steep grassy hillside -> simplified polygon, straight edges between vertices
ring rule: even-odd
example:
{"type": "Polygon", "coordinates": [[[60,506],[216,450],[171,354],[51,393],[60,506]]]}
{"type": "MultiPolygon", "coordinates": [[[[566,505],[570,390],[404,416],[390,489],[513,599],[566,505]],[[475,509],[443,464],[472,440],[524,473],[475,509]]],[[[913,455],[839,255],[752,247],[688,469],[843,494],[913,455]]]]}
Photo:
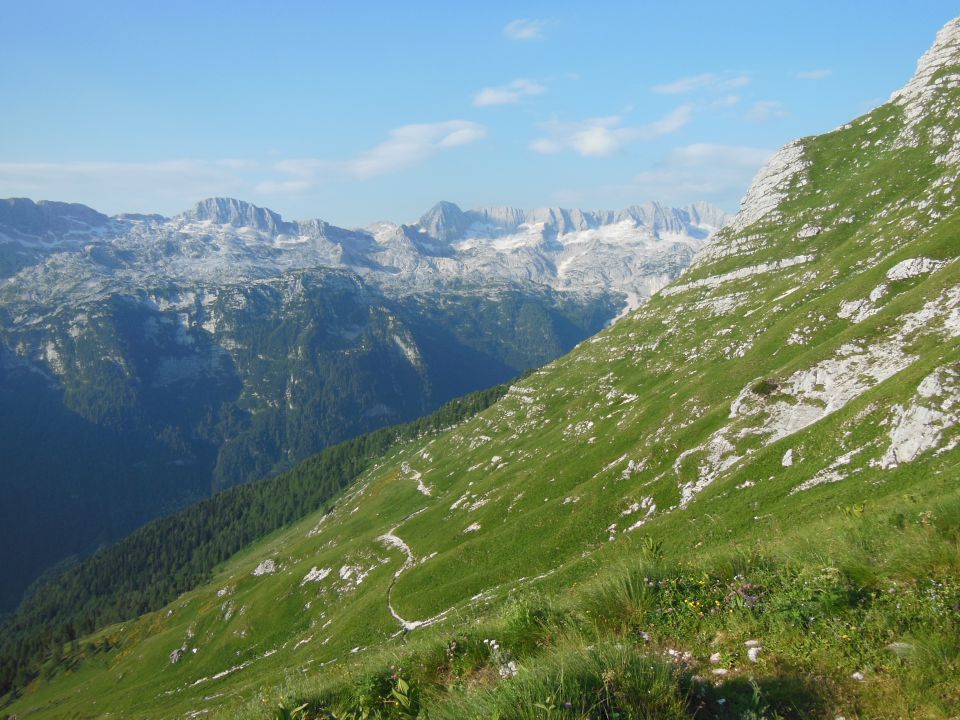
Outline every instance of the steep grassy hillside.
{"type": "Polygon", "coordinates": [[[451,401],[435,412],[416,421],[375,431],[325,450],[291,470],[272,479],[233,487],[176,513],[149,523],[115,544],[37,584],[13,614],[0,620],[0,696],[17,690],[39,675],[49,649],[118,622],[164,606],[179,594],[209,580],[213,569],[245,546],[317,510],[327,509],[335,497],[395,444],[433,435],[489,407],[507,392],[508,385],[499,385],[451,401]]]}
{"type": "Polygon", "coordinates": [[[914,79],[893,101],[825,136],[803,140],[784,148],[758,176],[739,215],[684,276],[641,309],[516,386],[496,405],[436,437],[399,446],[355,484],[330,513],[313,515],[232,557],[209,584],[188,592],[165,609],[86,638],[9,708],[20,717],[268,717],[282,699],[286,716],[329,717],[535,718],[724,717],[949,717],[960,704],[960,427],[960,219],[954,191],[960,175],[960,20],[945,27],[914,79]]]}

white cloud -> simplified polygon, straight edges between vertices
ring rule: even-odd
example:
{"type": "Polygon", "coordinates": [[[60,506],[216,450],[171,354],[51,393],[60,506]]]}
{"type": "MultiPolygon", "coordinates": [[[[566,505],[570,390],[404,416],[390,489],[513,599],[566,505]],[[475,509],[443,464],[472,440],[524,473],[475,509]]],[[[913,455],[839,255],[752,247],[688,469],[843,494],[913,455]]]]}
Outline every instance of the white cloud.
{"type": "Polygon", "coordinates": [[[337,169],[337,163],[332,161],[309,158],[292,158],[278,161],[273,165],[274,169],[286,174],[303,177],[312,177],[324,172],[329,173],[335,173],[337,169]]]}
{"type": "Polygon", "coordinates": [[[272,180],[268,180],[257,183],[253,188],[253,191],[258,194],[269,195],[278,195],[299,194],[308,191],[313,187],[314,183],[306,178],[301,180],[288,180],[282,181],[272,180]]]}
{"type": "Polygon", "coordinates": [[[727,94],[714,101],[711,105],[715,108],[726,108],[738,105],[742,98],[735,94],[727,94]]]}
{"type": "Polygon", "coordinates": [[[815,69],[817,70],[802,71],[795,74],[795,79],[808,80],[816,80],[825,78],[832,75],[833,71],[830,69],[815,69]]]}
{"type": "Polygon", "coordinates": [[[545,138],[540,138],[531,142],[529,146],[531,150],[540,154],[556,154],[560,152],[564,149],[564,145],[558,141],[545,138]]]}
{"type": "Polygon", "coordinates": [[[750,83],[750,77],[745,74],[726,74],[706,73],[698,75],[683,77],[672,82],[653,86],[651,90],[656,93],[663,94],[685,94],[700,90],[707,90],[717,92],[722,92],[745,86],[750,83]]]}
{"type": "Polygon", "coordinates": [[[484,88],[475,95],[473,101],[473,105],[479,107],[512,104],[518,103],[524,97],[543,93],[546,88],[542,85],[523,78],[518,78],[510,83],[502,86],[484,88]]]}
{"type": "Polygon", "coordinates": [[[340,161],[312,158],[297,158],[280,160],[273,165],[273,170],[285,177],[264,180],[257,185],[258,191],[266,193],[300,193],[322,179],[349,177],[366,179],[401,171],[420,163],[441,152],[476,142],[486,136],[486,128],[478,123],[464,120],[451,120],[442,122],[406,125],[390,130],[386,140],[352,158],[340,161]]]}
{"type": "Polygon", "coordinates": [[[670,162],[676,166],[694,166],[713,163],[742,167],[758,168],[770,158],[772,151],[765,149],[746,146],[705,143],[696,143],[673,149],[669,155],[670,162]]]}
{"type": "Polygon", "coordinates": [[[642,140],[651,140],[661,136],[674,133],[690,122],[693,116],[693,109],[691,105],[683,105],[678,107],[658,120],[645,126],[635,129],[636,138],[642,140]]]}
{"type": "Polygon", "coordinates": [[[503,34],[510,39],[524,41],[542,39],[546,23],[545,21],[536,19],[515,19],[507,24],[503,30],[503,34]]]}
{"type": "Polygon", "coordinates": [[[673,149],[655,166],[638,174],[628,188],[632,196],[642,198],[655,198],[675,204],[682,204],[700,199],[723,203],[728,206],[744,194],[752,178],[773,154],[771,150],[746,146],[703,143],[697,143],[673,149]]]}
{"type": "Polygon", "coordinates": [[[237,159],[207,160],[187,159],[153,162],[0,163],[0,197],[21,196],[86,202],[108,212],[163,208],[170,209],[185,208],[200,198],[215,196],[298,195],[314,190],[323,180],[364,179],[400,171],[422,162],[439,153],[476,142],[486,136],[486,128],[464,119],[443,122],[407,125],[391,130],[386,140],[348,160],[301,158],[282,159],[268,166],[253,160],[237,159]],[[112,207],[103,201],[109,197],[112,207]]]}
{"type": "Polygon", "coordinates": [[[23,176],[47,179],[52,178],[65,178],[79,176],[162,176],[173,175],[194,177],[199,176],[218,176],[225,172],[257,166],[253,161],[233,159],[209,161],[205,160],[180,159],[165,161],[132,163],[101,161],[53,163],[0,163],[0,177],[23,176]]]}
{"type": "Polygon", "coordinates": [[[779,101],[774,101],[764,100],[753,103],[745,115],[746,119],[755,122],[761,123],[785,117],[788,114],[783,103],[779,101]]]}
{"type": "Polygon", "coordinates": [[[547,137],[535,139],[530,145],[530,149],[541,154],[555,154],[567,149],[572,150],[585,157],[602,157],[616,154],[629,144],[640,141],[649,141],[678,131],[692,119],[693,110],[691,105],[682,105],[654,122],[634,127],[624,127],[620,116],[597,117],[574,123],[551,122],[546,124],[547,137]]]}
{"type": "Polygon", "coordinates": [[[570,141],[576,152],[585,157],[601,157],[611,155],[619,151],[622,146],[622,141],[619,132],[602,125],[595,125],[583,129],[572,136],[570,141]]]}
{"type": "Polygon", "coordinates": [[[486,136],[486,128],[472,121],[454,120],[444,122],[406,125],[391,130],[388,139],[345,163],[345,168],[349,174],[359,178],[368,178],[399,171],[423,161],[441,151],[475,142],[486,136]]]}

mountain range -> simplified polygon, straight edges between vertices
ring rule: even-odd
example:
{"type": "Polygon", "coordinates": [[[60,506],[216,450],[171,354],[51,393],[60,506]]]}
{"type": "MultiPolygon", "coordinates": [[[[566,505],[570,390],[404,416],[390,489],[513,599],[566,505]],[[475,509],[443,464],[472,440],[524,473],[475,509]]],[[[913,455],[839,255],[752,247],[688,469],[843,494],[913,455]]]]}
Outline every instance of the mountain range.
{"type": "Polygon", "coordinates": [[[0,462],[5,468],[0,515],[0,556],[8,571],[0,593],[0,610],[14,607],[28,584],[54,563],[82,556],[149,520],[231,485],[274,475],[325,447],[385,425],[420,416],[456,396],[503,381],[562,354],[682,272],[700,246],[729,218],[705,203],[675,210],[653,203],[616,212],[493,208],[466,212],[442,202],[411,225],[380,223],[362,231],[339,228],[320,220],[287,222],[274,212],[232,199],[214,198],[170,219],[150,214],[107,216],[82,205],[14,199],[0,201],[0,462]]]}
{"type": "Polygon", "coordinates": [[[24,313],[50,311],[49,305],[77,305],[123,290],[161,287],[167,283],[215,286],[273,278],[288,272],[322,267],[346,269],[397,295],[433,290],[455,280],[467,283],[527,282],[579,293],[617,293],[632,300],[631,308],[678,274],[706,239],[729,219],[722,210],[702,202],[679,210],[652,203],[617,211],[587,211],[550,208],[528,211],[505,206],[464,211],[451,202],[440,202],[413,224],[376,223],[365,229],[343,229],[319,220],[288,222],[270,210],[229,198],[211,198],[172,218],[150,215],[106,216],[82,205],[17,199],[0,201],[0,276],[8,278],[3,287],[3,304],[24,313]]]}

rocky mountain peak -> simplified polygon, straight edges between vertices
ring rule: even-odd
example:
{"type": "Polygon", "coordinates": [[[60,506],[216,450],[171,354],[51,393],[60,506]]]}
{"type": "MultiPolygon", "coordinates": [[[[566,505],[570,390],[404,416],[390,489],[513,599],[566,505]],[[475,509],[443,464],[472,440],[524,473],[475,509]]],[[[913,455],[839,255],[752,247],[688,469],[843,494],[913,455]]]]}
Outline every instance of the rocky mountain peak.
{"type": "MultiPolygon", "coordinates": [[[[632,206],[618,212],[606,220],[606,222],[619,222],[630,221],[639,226],[645,227],[655,234],[664,233],[682,233],[693,230],[702,225],[708,225],[715,229],[722,227],[729,218],[722,210],[703,202],[703,214],[692,211],[691,207],[683,208],[673,208],[654,201],[632,206]]],[[[709,234],[704,230],[703,235],[709,234]]]]}
{"type": "Polygon", "coordinates": [[[460,237],[470,225],[470,220],[464,212],[454,203],[446,201],[439,202],[419,219],[418,226],[431,237],[446,242],[460,237]]]}
{"type": "Polygon", "coordinates": [[[957,90],[960,86],[960,18],[956,18],[944,26],[938,33],[933,44],[919,60],[914,75],[905,86],[891,95],[891,102],[902,107],[905,124],[896,141],[898,146],[917,147],[924,144],[938,147],[942,160],[954,165],[960,164],[960,143],[956,135],[957,123],[956,110],[957,90]]]}
{"type": "Polygon", "coordinates": [[[542,223],[547,227],[555,229],[556,233],[563,234],[579,231],[587,230],[600,224],[600,218],[594,213],[585,213],[579,209],[567,209],[556,207],[534,210],[527,214],[526,222],[531,224],[542,223]]]}
{"type": "MultiPolygon", "coordinates": [[[[953,116],[956,96],[955,90],[960,88],[960,16],[950,21],[937,33],[934,43],[919,60],[913,77],[890,97],[890,102],[902,106],[905,121],[897,136],[889,139],[897,147],[917,147],[923,144],[939,147],[941,163],[960,164],[960,142],[953,140],[948,127],[955,129],[956,120],[953,116]],[[921,129],[920,124],[925,118],[936,118],[932,128],[921,129]]],[[[773,219],[791,184],[805,182],[802,175],[811,162],[806,156],[804,140],[797,140],[781,148],[757,174],[741,203],[740,211],[729,225],[731,232],[736,233],[764,218],[773,219]]],[[[697,261],[713,257],[720,252],[731,235],[718,235],[697,261]]],[[[879,135],[872,141],[879,144],[879,135]]]]}
{"type": "Polygon", "coordinates": [[[699,202],[685,208],[672,208],[653,201],[618,211],[588,211],[575,208],[548,207],[531,209],[522,209],[510,206],[492,206],[463,211],[453,203],[443,202],[438,204],[421,218],[416,226],[432,238],[446,242],[466,239],[472,231],[487,236],[509,235],[516,233],[524,226],[541,226],[544,237],[554,237],[596,229],[606,225],[625,222],[648,228],[653,232],[688,232],[692,226],[715,230],[721,228],[730,218],[722,209],[705,202],[699,202]]]}
{"type": "Polygon", "coordinates": [[[933,89],[943,86],[951,88],[960,86],[960,16],[948,22],[937,34],[933,44],[918,61],[915,73],[905,86],[892,94],[890,99],[894,101],[907,102],[923,97],[933,89]]]}
{"type": "Polygon", "coordinates": [[[513,232],[522,224],[528,221],[528,213],[523,210],[509,206],[494,206],[492,207],[480,208],[470,211],[475,220],[481,223],[489,225],[505,232],[513,232]]]}
{"type": "Polygon", "coordinates": [[[717,228],[721,228],[730,221],[731,217],[728,213],[716,206],[704,201],[698,201],[684,208],[690,216],[690,221],[695,224],[717,228]]]}
{"type": "Polygon", "coordinates": [[[197,203],[189,210],[177,217],[189,221],[208,221],[223,225],[230,225],[236,227],[248,227],[272,235],[296,231],[293,224],[284,222],[280,215],[268,209],[259,207],[243,201],[232,198],[215,197],[206,199],[197,203]]]}
{"type": "Polygon", "coordinates": [[[73,231],[86,230],[106,224],[110,220],[107,216],[81,204],[46,201],[35,202],[26,198],[0,199],[0,228],[9,229],[16,234],[36,236],[40,237],[51,233],[58,235],[73,231]]]}

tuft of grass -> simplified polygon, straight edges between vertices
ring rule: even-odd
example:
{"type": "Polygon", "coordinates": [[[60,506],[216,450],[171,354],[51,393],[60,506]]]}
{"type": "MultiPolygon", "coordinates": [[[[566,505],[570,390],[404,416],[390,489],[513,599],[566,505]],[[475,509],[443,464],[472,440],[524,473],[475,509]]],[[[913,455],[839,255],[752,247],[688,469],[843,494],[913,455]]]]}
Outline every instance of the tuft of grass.
{"type": "Polygon", "coordinates": [[[560,648],[539,659],[534,667],[522,671],[515,677],[503,681],[494,688],[481,690],[439,705],[430,716],[441,720],[457,718],[483,720],[496,717],[502,720],[525,720],[606,718],[626,720],[656,718],[686,718],[689,700],[675,668],[648,655],[631,644],[607,642],[596,646],[560,648]]]}
{"type": "Polygon", "coordinates": [[[931,511],[918,506],[899,527],[886,512],[830,516],[831,544],[812,549],[801,531],[783,540],[774,553],[741,547],[695,559],[667,562],[639,558],[613,567],[561,599],[533,591],[515,594],[480,626],[451,638],[438,629],[433,637],[376,664],[348,671],[343,680],[299,698],[323,717],[401,717],[393,694],[401,678],[410,692],[413,716],[435,718],[655,718],[813,718],[855,708],[866,717],[891,712],[919,717],[944,717],[955,704],[960,681],[960,567],[956,556],[955,497],[946,497],[931,511]],[[862,572],[865,552],[880,553],[870,573],[862,572]],[[751,660],[747,647],[761,648],[751,660]],[[913,563],[911,576],[903,576],[908,563],[913,563]]]}

